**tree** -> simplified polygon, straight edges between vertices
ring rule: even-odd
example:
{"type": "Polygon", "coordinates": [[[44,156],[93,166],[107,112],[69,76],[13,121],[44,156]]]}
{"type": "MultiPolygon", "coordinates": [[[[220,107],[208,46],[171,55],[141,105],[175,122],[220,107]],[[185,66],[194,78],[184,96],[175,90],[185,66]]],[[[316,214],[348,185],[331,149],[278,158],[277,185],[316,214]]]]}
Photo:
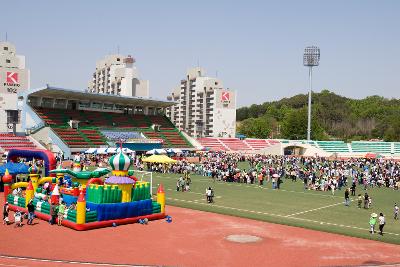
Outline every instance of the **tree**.
{"type": "MultiPolygon", "coordinates": [[[[317,128],[312,131],[312,139],[321,139],[328,136],[333,139],[352,140],[362,140],[376,138],[394,141],[400,141],[400,127],[398,123],[400,115],[400,99],[389,99],[378,96],[372,96],[361,99],[350,99],[336,94],[327,90],[323,90],[319,93],[313,92],[312,96],[313,104],[313,121],[318,123],[312,126],[317,128]],[[323,131],[318,131],[320,127],[323,131]]],[[[274,124],[282,125],[284,136],[303,139],[306,137],[306,116],[304,108],[307,108],[307,95],[303,94],[299,94],[294,96],[276,101],[266,102],[262,104],[239,108],[237,111],[237,120],[242,121],[249,118],[257,118],[266,116],[271,119],[274,124]],[[302,127],[296,130],[290,128],[290,126],[284,127],[285,122],[288,125],[295,125],[298,123],[302,127]],[[297,122],[294,121],[288,124],[287,120],[293,116],[297,122]],[[292,112],[300,112],[305,116],[300,118],[300,114],[292,114],[292,112]]]]}
{"type": "Polygon", "coordinates": [[[266,118],[268,117],[262,116],[264,117],[255,118],[251,118],[243,120],[238,128],[238,133],[245,135],[247,137],[264,139],[269,138],[271,132],[272,124],[271,119],[266,118]]]}
{"type": "MultiPolygon", "coordinates": [[[[307,139],[307,109],[308,108],[304,107],[299,110],[293,110],[289,112],[283,121],[282,126],[282,135],[284,138],[296,140],[307,139]]],[[[325,138],[324,130],[323,129],[318,122],[315,115],[312,117],[311,132],[311,139],[316,140],[324,140],[325,138]]]]}

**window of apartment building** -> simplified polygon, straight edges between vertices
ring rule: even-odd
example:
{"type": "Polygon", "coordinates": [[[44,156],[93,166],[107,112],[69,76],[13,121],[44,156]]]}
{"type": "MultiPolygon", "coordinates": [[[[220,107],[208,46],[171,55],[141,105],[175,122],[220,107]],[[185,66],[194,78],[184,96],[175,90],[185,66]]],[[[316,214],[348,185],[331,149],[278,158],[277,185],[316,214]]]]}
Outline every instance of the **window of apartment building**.
{"type": "Polygon", "coordinates": [[[117,61],[120,61],[120,58],[117,58],[117,61]]]}
{"type": "Polygon", "coordinates": [[[6,47],[2,48],[6,51],[8,51],[8,47],[6,47]]]}
{"type": "Polygon", "coordinates": [[[7,59],[6,58],[6,63],[11,63],[11,60],[7,59]]]}
{"type": "Polygon", "coordinates": [[[16,110],[6,110],[7,116],[7,124],[11,124],[16,123],[16,124],[20,123],[20,111],[16,110]]]}

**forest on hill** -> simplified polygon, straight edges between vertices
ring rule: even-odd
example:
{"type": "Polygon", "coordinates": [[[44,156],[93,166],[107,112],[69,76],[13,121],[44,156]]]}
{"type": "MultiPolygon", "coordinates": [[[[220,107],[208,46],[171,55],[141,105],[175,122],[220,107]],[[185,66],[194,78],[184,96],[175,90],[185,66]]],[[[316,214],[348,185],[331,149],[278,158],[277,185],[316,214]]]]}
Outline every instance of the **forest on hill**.
{"type": "MultiPolygon", "coordinates": [[[[343,140],[347,141],[358,140],[367,140],[376,139],[388,141],[400,141],[400,99],[389,99],[378,96],[370,96],[363,99],[352,99],[341,96],[327,90],[324,90],[319,93],[312,93],[312,131],[311,138],[314,140],[343,140]]],[[[289,98],[284,98],[278,101],[267,102],[258,105],[254,104],[248,107],[244,107],[237,109],[237,133],[243,134],[248,137],[263,138],[306,139],[307,125],[307,111],[308,95],[304,94],[299,94],[289,98]]]]}

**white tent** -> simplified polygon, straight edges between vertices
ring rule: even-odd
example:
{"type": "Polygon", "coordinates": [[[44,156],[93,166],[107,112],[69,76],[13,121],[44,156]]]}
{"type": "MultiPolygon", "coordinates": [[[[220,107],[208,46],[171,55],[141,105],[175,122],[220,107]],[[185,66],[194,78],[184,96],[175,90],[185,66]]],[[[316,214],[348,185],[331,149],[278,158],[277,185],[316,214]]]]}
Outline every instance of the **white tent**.
{"type": "Polygon", "coordinates": [[[166,150],[168,153],[182,153],[182,150],[177,148],[170,148],[166,150]]]}
{"type": "Polygon", "coordinates": [[[107,148],[106,153],[110,154],[114,154],[117,153],[117,148],[107,148]]]}
{"type": "Polygon", "coordinates": [[[167,151],[163,149],[153,149],[151,150],[146,152],[147,155],[154,155],[167,154],[167,151]]]}
{"type": "Polygon", "coordinates": [[[84,153],[88,154],[92,154],[96,152],[97,150],[97,148],[91,148],[87,149],[84,153]]]}
{"type": "Polygon", "coordinates": [[[174,148],[171,150],[175,153],[182,153],[184,152],[180,149],[178,148],[174,148]]]}
{"type": "Polygon", "coordinates": [[[107,154],[107,148],[99,148],[96,150],[96,154],[107,154]]]}
{"type": "MultiPolygon", "coordinates": [[[[132,154],[130,153],[134,153],[136,152],[128,148],[122,148],[122,152],[125,153],[132,154]]],[[[119,147],[117,150],[118,154],[121,150],[119,147]]]]}

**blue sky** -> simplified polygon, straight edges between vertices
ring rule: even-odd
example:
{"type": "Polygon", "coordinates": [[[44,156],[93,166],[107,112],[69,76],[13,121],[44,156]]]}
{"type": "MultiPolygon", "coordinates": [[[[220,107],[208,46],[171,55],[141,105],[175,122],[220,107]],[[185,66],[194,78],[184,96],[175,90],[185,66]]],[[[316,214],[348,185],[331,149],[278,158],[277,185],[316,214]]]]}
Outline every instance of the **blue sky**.
{"type": "Polygon", "coordinates": [[[31,71],[31,87],[38,87],[47,83],[66,88],[85,89],[95,67],[95,62],[110,53],[116,53],[119,45],[120,53],[133,55],[136,59],[141,78],[150,80],[150,93],[152,97],[164,98],[185,75],[186,69],[199,63],[213,77],[218,70],[218,77],[224,81],[225,86],[238,92],[238,106],[274,100],[306,92],[308,85],[308,70],[301,65],[304,46],[315,45],[321,47],[321,64],[314,72],[314,91],[328,89],[342,95],[359,98],[374,94],[400,98],[400,1],[244,1],[97,1],[3,1],[1,5],[3,10],[0,17],[0,40],[4,40],[7,31],[9,40],[17,46],[17,52],[26,56],[26,62],[31,71]]]}

